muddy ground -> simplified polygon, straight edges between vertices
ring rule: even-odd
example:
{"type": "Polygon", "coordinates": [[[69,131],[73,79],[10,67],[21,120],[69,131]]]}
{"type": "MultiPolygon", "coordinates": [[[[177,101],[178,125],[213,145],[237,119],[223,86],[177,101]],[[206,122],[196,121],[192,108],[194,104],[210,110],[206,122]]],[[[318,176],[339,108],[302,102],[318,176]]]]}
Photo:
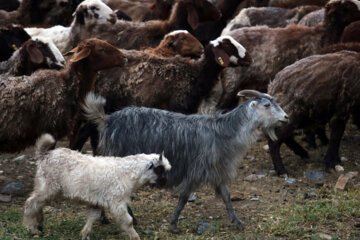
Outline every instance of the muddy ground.
{"type": "MultiPolygon", "coordinates": [[[[325,173],[325,178],[317,181],[309,180],[304,177],[304,172],[308,170],[324,171],[323,158],[327,147],[320,147],[316,150],[309,151],[311,158],[306,160],[301,159],[288,150],[286,146],[282,146],[281,153],[289,173],[289,177],[296,178],[296,183],[288,183],[274,174],[272,163],[269,154],[263,147],[267,142],[259,141],[247,154],[239,169],[237,178],[230,187],[233,205],[238,215],[246,224],[248,230],[241,232],[234,228],[228,219],[224,205],[221,200],[215,198],[213,190],[208,187],[204,187],[196,192],[196,200],[186,206],[180,218],[179,226],[182,231],[179,235],[168,234],[166,230],[172,212],[175,208],[177,199],[171,195],[171,190],[157,190],[147,187],[142,188],[135,196],[133,202],[133,207],[140,223],[136,228],[142,238],[153,239],[206,239],[210,238],[217,239],[295,239],[299,236],[305,239],[317,239],[318,235],[311,235],[316,237],[306,237],[306,235],[292,235],[285,229],[277,233],[272,230],[264,229],[271,220],[271,214],[281,209],[290,209],[295,203],[304,204],[315,204],[310,201],[313,195],[317,199],[324,199],[318,196],[323,192],[332,194],[334,185],[341,173],[325,173]],[[196,232],[198,224],[203,221],[209,223],[213,228],[204,235],[198,235],[196,232]],[[250,182],[243,179],[252,174],[259,175],[263,177],[250,182]]],[[[34,150],[30,148],[23,152],[16,154],[6,154],[0,155],[0,181],[0,189],[10,182],[23,182],[26,187],[26,196],[20,197],[13,196],[11,203],[0,203],[0,211],[9,208],[17,208],[21,210],[24,202],[32,189],[36,165],[30,156],[34,150]],[[20,155],[25,155],[24,159],[13,160],[20,155]]],[[[343,138],[339,155],[345,159],[344,163],[345,173],[349,171],[360,171],[360,131],[354,126],[349,124],[343,138]]],[[[340,226],[345,226],[345,229],[338,229],[337,224],[328,226],[324,223],[320,229],[316,229],[313,233],[326,233],[334,239],[356,239],[360,234],[359,230],[356,226],[359,216],[351,216],[340,226]]],[[[83,208],[66,203],[65,208],[62,202],[58,201],[51,206],[71,214],[78,211],[85,216],[85,212],[83,208]]],[[[358,175],[350,181],[349,186],[354,189],[360,188],[360,179],[358,175]]],[[[116,228],[114,232],[100,238],[107,239],[118,239],[116,235],[116,228]]],[[[43,239],[58,239],[58,235],[53,237],[43,239]]],[[[61,142],[57,145],[64,146],[67,142],[61,142]]],[[[88,144],[84,151],[90,151],[88,144]]],[[[296,139],[301,142],[301,134],[296,139]]],[[[100,224],[95,228],[101,228],[100,224]]]]}

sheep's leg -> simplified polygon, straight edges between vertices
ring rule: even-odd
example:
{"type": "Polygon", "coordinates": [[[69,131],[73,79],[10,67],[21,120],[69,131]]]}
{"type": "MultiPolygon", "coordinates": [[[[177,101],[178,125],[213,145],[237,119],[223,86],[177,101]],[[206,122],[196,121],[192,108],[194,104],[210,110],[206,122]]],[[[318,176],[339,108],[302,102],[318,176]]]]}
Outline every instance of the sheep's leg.
{"type": "Polygon", "coordinates": [[[285,143],[294,153],[302,158],[309,158],[308,152],[300,145],[295,141],[293,137],[290,137],[283,141],[285,142],[285,143]]]}
{"type": "Polygon", "coordinates": [[[119,204],[115,204],[112,208],[111,206],[110,210],[113,215],[115,219],[115,220],[122,230],[132,239],[136,240],[140,240],[139,236],[133,227],[133,219],[128,212],[126,204],[121,203],[119,204]]]}
{"type": "Polygon", "coordinates": [[[178,233],[180,232],[177,226],[178,219],[180,214],[187,202],[190,195],[192,191],[186,191],[182,193],[180,195],[177,207],[171,219],[169,230],[170,232],[174,233],[178,233]]]}
{"type": "Polygon", "coordinates": [[[309,130],[308,131],[304,131],[305,137],[304,136],[303,141],[305,141],[308,145],[308,149],[316,149],[317,147],[315,135],[313,131],[309,130]]]}
{"type": "Polygon", "coordinates": [[[87,221],[81,232],[82,238],[82,240],[89,240],[90,238],[89,236],[92,229],[93,223],[100,218],[101,214],[101,209],[95,208],[90,208],[88,211],[87,217],[87,221]]]}
{"type": "Polygon", "coordinates": [[[321,142],[322,145],[325,146],[329,144],[329,140],[327,136],[326,137],[326,132],[324,128],[317,128],[315,132],[317,136],[321,142]]]}
{"type": "Polygon", "coordinates": [[[76,150],[81,151],[88,138],[90,135],[90,128],[91,123],[90,122],[86,122],[80,129],[77,134],[77,137],[75,142],[71,148],[72,150],[76,150]]]}
{"type": "Polygon", "coordinates": [[[240,230],[243,230],[245,227],[244,223],[237,217],[234,210],[232,206],[230,195],[230,194],[226,185],[225,184],[221,184],[215,188],[216,194],[220,194],[226,206],[227,211],[230,219],[232,223],[235,223],[240,230]]]}
{"type": "Polygon", "coordinates": [[[278,175],[286,177],[287,175],[287,171],[284,166],[280,155],[280,149],[282,142],[278,141],[275,142],[270,139],[268,139],[268,142],[270,154],[273,162],[274,168],[278,175]]]}
{"type": "Polygon", "coordinates": [[[325,156],[325,162],[326,170],[330,171],[335,169],[336,165],[340,165],[341,161],[339,155],[339,150],[341,139],[343,135],[345,128],[346,124],[346,120],[336,120],[331,123],[330,129],[331,129],[329,145],[325,156]]]}

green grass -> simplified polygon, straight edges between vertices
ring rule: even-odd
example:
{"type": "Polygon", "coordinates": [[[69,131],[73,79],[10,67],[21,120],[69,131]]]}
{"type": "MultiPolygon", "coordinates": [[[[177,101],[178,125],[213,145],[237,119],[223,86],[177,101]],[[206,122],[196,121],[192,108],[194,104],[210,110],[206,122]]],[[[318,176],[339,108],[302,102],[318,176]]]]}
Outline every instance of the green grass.
{"type": "MultiPolygon", "coordinates": [[[[320,239],[319,234],[326,233],[334,239],[360,239],[360,230],[354,226],[354,219],[360,217],[360,189],[351,188],[344,192],[335,192],[325,187],[317,190],[314,198],[305,200],[300,196],[293,202],[284,207],[274,206],[267,210],[259,211],[257,215],[246,218],[247,227],[245,231],[240,232],[230,224],[227,218],[209,219],[194,214],[191,206],[183,211],[184,219],[179,220],[179,227],[182,231],[180,235],[174,235],[167,232],[168,223],[162,220],[170,217],[174,209],[176,200],[170,201],[161,200],[161,196],[154,194],[145,197],[137,197],[134,201],[134,211],[140,223],[136,229],[142,239],[234,239],[238,240],[243,239],[320,239]],[[207,221],[213,226],[200,236],[195,232],[200,221],[207,221]]],[[[0,206],[0,240],[26,239],[47,239],[51,240],[62,239],[80,239],[80,232],[85,222],[86,212],[84,207],[66,204],[59,204],[55,207],[60,211],[45,211],[45,233],[41,236],[31,236],[22,225],[22,206],[0,206]]],[[[127,239],[114,224],[104,225],[96,222],[91,237],[93,239],[127,239]]],[[[194,204],[194,209],[201,207],[201,203],[194,204]]]]}

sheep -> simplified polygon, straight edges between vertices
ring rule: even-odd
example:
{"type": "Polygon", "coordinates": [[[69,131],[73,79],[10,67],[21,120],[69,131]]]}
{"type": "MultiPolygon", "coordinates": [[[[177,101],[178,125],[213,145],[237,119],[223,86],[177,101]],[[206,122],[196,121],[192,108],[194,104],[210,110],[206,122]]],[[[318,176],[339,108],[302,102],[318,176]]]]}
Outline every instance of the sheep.
{"type": "Polygon", "coordinates": [[[292,134],[293,130],[300,128],[305,129],[312,129],[329,123],[330,133],[330,142],[325,157],[325,164],[326,170],[332,171],[337,170],[343,170],[339,154],[339,147],[346,123],[351,114],[358,114],[360,99],[359,95],[360,85],[359,79],[360,77],[360,53],[353,51],[338,51],[338,52],[321,55],[314,55],[300,60],[285,68],[276,75],[274,80],[269,84],[268,93],[276,97],[280,104],[289,115],[290,120],[290,124],[276,132],[279,138],[277,141],[269,140],[270,151],[276,172],[280,175],[286,176],[287,172],[282,162],[280,155],[280,146],[284,142],[298,154],[304,154],[302,147],[293,141],[292,134]]]}
{"type": "MultiPolygon", "coordinates": [[[[107,112],[112,112],[122,107],[130,105],[153,107],[160,108],[187,114],[196,113],[199,106],[203,98],[207,95],[218,80],[218,75],[224,67],[241,65],[248,66],[252,62],[251,58],[245,49],[237,42],[230,37],[220,37],[213,41],[206,47],[204,56],[200,59],[195,61],[186,59],[180,57],[168,58],[162,58],[134,50],[122,51],[129,60],[126,66],[119,68],[115,68],[106,72],[100,72],[95,88],[96,92],[106,97],[107,101],[106,108],[107,112]]],[[[88,137],[91,136],[91,144],[94,152],[96,155],[97,141],[98,135],[95,127],[91,124],[87,124],[82,128],[78,134],[78,139],[75,144],[70,148],[80,150],[88,137]]]]}
{"type": "Polygon", "coordinates": [[[171,168],[169,162],[164,156],[157,154],[141,154],[123,157],[95,157],[87,155],[65,148],[59,148],[49,151],[55,144],[55,140],[50,134],[44,134],[37,142],[35,159],[37,160],[37,169],[35,179],[34,189],[30,196],[25,202],[23,222],[26,228],[30,230],[33,234],[40,234],[43,226],[43,218],[42,209],[49,200],[60,194],[65,197],[72,200],[80,200],[88,205],[88,212],[87,221],[81,232],[82,240],[89,239],[93,224],[100,216],[101,211],[100,207],[108,208],[113,215],[117,223],[124,232],[132,239],[141,239],[133,227],[133,222],[131,217],[127,212],[126,208],[131,201],[131,194],[136,191],[139,187],[149,183],[162,185],[166,183],[165,175],[171,168]]]}
{"type": "Polygon", "coordinates": [[[0,62],[0,74],[4,73],[15,76],[29,75],[38,69],[44,68],[57,69],[62,69],[65,65],[65,60],[56,46],[50,43],[44,43],[40,41],[35,41],[31,39],[23,44],[20,49],[15,52],[10,59],[6,61],[0,62]]]}
{"type": "Polygon", "coordinates": [[[302,18],[298,23],[298,25],[303,26],[307,26],[312,27],[317,25],[323,22],[323,21],[325,17],[325,10],[326,9],[322,8],[321,9],[311,12],[302,18]]]}
{"type": "Polygon", "coordinates": [[[38,39],[43,41],[52,42],[57,46],[62,53],[66,53],[68,51],[77,44],[77,43],[85,38],[75,40],[72,36],[76,35],[81,32],[85,32],[89,31],[97,24],[102,24],[103,27],[114,24],[117,20],[114,11],[110,9],[107,5],[100,0],[86,0],[78,5],[74,13],[74,18],[72,22],[70,27],[65,27],[60,25],[54,26],[50,28],[25,28],[25,31],[34,39],[38,39]]]}
{"type": "Polygon", "coordinates": [[[265,92],[269,81],[274,78],[275,74],[287,66],[299,59],[314,54],[323,47],[339,41],[345,26],[352,22],[360,19],[360,2],[353,0],[332,0],[326,6],[326,17],[323,24],[313,27],[308,27],[293,25],[286,28],[270,28],[262,26],[237,29],[229,33],[234,39],[242,43],[254,60],[254,64],[247,68],[236,67],[232,69],[228,68],[223,71],[221,80],[223,89],[222,95],[217,105],[219,109],[230,109],[237,104],[236,94],[237,90],[249,88],[265,92]],[[343,16],[343,12],[348,13],[343,16]]]}
{"type": "Polygon", "coordinates": [[[96,124],[100,134],[99,150],[102,155],[109,156],[122,156],[139,153],[162,152],[167,156],[172,167],[166,175],[167,179],[166,187],[177,186],[175,192],[180,193],[178,205],[171,219],[169,231],[178,232],[177,223],[179,215],[187,201],[190,193],[203,184],[211,185],[217,194],[221,195],[227,209],[231,222],[236,224],[241,229],[245,226],[236,215],[232,206],[227,185],[236,175],[240,158],[256,140],[260,129],[272,139],[277,140],[273,129],[287,123],[288,118],[285,112],[281,109],[270,95],[250,90],[244,90],[237,94],[253,98],[231,111],[222,115],[202,115],[198,114],[190,115],[143,107],[128,107],[106,116],[103,107],[106,101],[101,97],[96,97],[91,93],[87,96],[83,107],[87,119],[96,124]]]}
{"type": "Polygon", "coordinates": [[[307,5],[311,5],[324,6],[330,1],[328,0],[270,0],[269,2],[269,6],[274,7],[290,8],[288,9],[294,8],[300,6],[307,5]]]}
{"type": "Polygon", "coordinates": [[[104,27],[103,24],[98,24],[90,31],[86,31],[70,36],[76,44],[76,39],[81,39],[89,37],[95,37],[105,40],[121,49],[136,49],[138,50],[145,47],[156,47],[164,36],[164,35],[174,30],[183,29],[191,32],[198,27],[199,22],[215,20],[219,18],[220,14],[216,7],[205,0],[183,0],[175,3],[170,16],[167,20],[155,20],[144,22],[138,22],[118,21],[113,26],[104,27]]]}
{"type": "Polygon", "coordinates": [[[14,152],[19,151],[34,143],[37,137],[46,131],[58,138],[68,135],[71,140],[72,132],[77,132],[77,127],[80,116],[78,105],[81,103],[87,92],[93,89],[97,71],[111,67],[123,65],[126,60],[122,53],[116,48],[104,41],[96,39],[89,39],[81,42],[76,48],[68,53],[73,55],[65,69],[61,71],[44,69],[33,73],[29,76],[14,76],[0,75],[0,152],[14,152]]]}
{"type": "Polygon", "coordinates": [[[226,25],[221,34],[222,35],[228,35],[232,31],[239,28],[245,27],[249,27],[259,25],[265,25],[272,28],[277,27],[285,27],[291,24],[295,24],[299,22],[305,15],[316,10],[320,8],[320,7],[312,5],[307,5],[305,6],[301,6],[291,9],[282,8],[278,7],[262,7],[258,8],[254,7],[242,9],[239,14],[226,25]]]}
{"type": "Polygon", "coordinates": [[[15,51],[19,49],[22,44],[23,43],[31,38],[21,26],[13,25],[8,25],[10,26],[0,28],[0,62],[9,59],[15,51]]]}
{"type": "Polygon", "coordinates": [[[345,28],[343,33],[341,37],[341,42],[360,42],[360,21],[357,21],[350,24],[345,28]]]}
{"type": "Polygon", "coordinates": [[[30,23],[31,21],[31,15],[33,8],[32,4],[33,0],[22,0],[22,1],[18,9],[10,12],[8,12],[4,10],[0,10],[0,27],[15,23],[24,25],[30,23]]]}
{"type": "Polygon", "coordinates": [[[203,47],[199,41],[191,34],[185,30],[176,30],[165,35],[164,38],[156,48],[148,48],[144,49],[144,52],[153,54],[162,57],[172,57],[178,54],[182,56],[187,57],[199,58],[203,52],[203,47]]]}

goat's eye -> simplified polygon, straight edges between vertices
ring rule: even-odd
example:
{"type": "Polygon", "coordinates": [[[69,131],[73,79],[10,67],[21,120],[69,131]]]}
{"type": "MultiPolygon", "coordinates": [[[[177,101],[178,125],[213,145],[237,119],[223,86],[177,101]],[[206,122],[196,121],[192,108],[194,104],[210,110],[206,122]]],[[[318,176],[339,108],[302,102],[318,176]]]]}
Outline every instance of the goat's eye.
{"type": "Polygon", "coordinates": [[[270,106],[270,103],[266,103],[264,106],[267,108],[271,107],[270,106]]]}

